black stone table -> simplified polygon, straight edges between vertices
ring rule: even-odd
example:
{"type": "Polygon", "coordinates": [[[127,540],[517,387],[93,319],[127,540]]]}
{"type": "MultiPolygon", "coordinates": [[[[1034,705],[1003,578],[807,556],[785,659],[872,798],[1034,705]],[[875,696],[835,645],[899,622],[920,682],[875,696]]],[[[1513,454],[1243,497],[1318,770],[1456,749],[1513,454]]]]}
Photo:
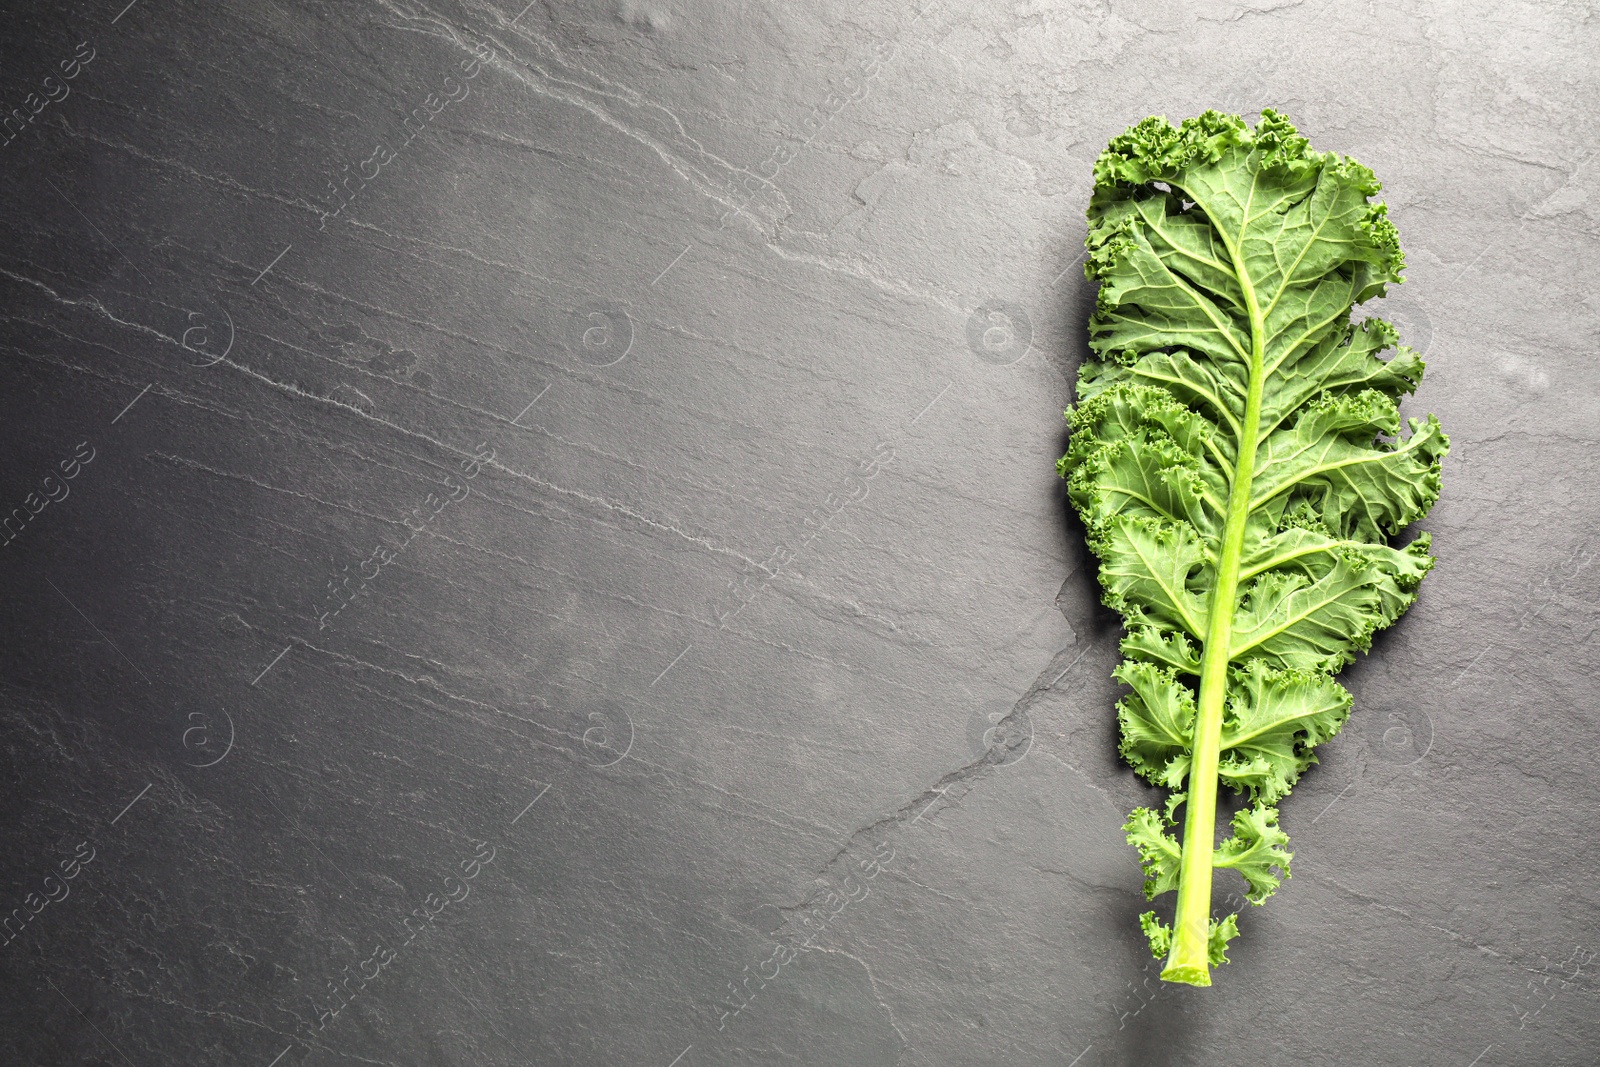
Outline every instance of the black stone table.
{"type": "Polygon", "coordinates": [[[10,1065],[965,1065],[1591,1065],[1600,1051],[1596,828],[1600,187],[1600,23],[1592,4],[1232,2],[737,4],[700,0],[237,2],[10,3],[0,21],[0,403],[3,407],[0,692],[5,814],[0,1062],[10,1065]],[[1210,990],[1162,986],[1137,926],[1140,873],[1119,826],[1149,795],[1114,752],[1116,635],[1053,468],[1093,290],[1080,271],[1090,164],[1107,139],[1144,115],[1271,107],[1376,169],[1409,255],[1409,283],[1383,307],[1432,367],[1409,413],[1437,412],[1455,439],[1432,529],[1440,563],[1415,609],[1346,675],[1357,710],[1284,806],[1296,875],[1244,928],[1210,990]]]}

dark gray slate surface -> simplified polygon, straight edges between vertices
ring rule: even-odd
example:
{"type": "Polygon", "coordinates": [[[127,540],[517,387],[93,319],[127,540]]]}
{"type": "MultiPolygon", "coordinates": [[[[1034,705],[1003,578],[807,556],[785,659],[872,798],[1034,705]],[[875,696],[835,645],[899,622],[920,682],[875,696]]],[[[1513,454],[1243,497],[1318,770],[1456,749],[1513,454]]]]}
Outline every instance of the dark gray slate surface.
{"type": "Polygon", "coordinates": [[[257,4],[117,0],[6,6],[0,96],[21,114],[0,154],[0,267],[4,509],[56,494],[5,548],[0,714],[7,816],[0,907],[30,917],[0,950],[0,1062],[7,1064],[385,1065],[1594,1064],[1597,1052],[1596,509],[1599,20],[1593,3],[1105,3],[736,5],[695,2],[257,4]],[[1211,990],[1160,987],[1136,926],[1139,873],[1118,826],[1146,794],[1113,751],[1115,635],[1052,470],[1091,293],[1077,266],[1090,162],[1108,138],[1145,114],[1267,104],[1377,169],[1410,256],[1409,284],[1385,307],[1433,364],[1412,411],[1436,410],[1455,439],[1432,529],[1441,563],[1414,610],[1346,678],[1358,700],[1352,724],[1284,806],[1297,874],[1245,929],[1211,990]]]}

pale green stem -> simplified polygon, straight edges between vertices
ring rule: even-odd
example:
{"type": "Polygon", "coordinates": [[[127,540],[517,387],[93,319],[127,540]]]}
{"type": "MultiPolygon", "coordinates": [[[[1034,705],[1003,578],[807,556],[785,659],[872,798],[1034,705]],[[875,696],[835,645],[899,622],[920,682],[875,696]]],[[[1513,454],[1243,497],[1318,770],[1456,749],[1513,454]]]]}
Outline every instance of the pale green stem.
{"type": "Polygon", "coordinates": [[[1221,733],[1234,617],[1237,609],[1243,542],[1249,512],[1264,384],[1264,321],[1236,244],[1227,242],[1246,301],[1252,330],[1247,398],[1216,573],[1210,601],[1187,792],[1182,857],[1172,946],[1162,979],[1209,987],[1209,931],[1221,733]]]}

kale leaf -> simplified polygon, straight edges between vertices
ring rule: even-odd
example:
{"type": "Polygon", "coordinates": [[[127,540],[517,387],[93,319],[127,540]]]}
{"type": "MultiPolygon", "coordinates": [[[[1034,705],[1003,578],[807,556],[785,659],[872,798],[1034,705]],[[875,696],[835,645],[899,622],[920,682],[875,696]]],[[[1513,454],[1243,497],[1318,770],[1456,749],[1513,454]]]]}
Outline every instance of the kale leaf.
{"type": "Polygon", "coordinates": [[[1163,812],[1138,808],[1124,828],[1144,863],[1146,896],[1178,891],[1173,925],[1148,912],[1140,921],[1168,980],[1205,986],[1237,928],[1236,916],[1211,917],[1212,870],[1230,867],[1245,878],[1250,903],[1262,904],[1291,866],[1277,806],[1350,714],[1351,697],[1332,677],[1409,607],[1433,561],[1425,532],[1402,547],[1391,542],[1433,506],[1448,439],[1432,415],[1402,430],[1398,401],[1422,380],[1423,362],[1382,319],[1351,322],[1351,309],[1400,282],[1404,258],[1372,172],[1348,157],[1313,150],[1284,117],[1268,109],[1253,129],[1241,117],[1208,111],[1177,126],[1152,116],[1114,139],[1095,164],[1085,272],[1100,288],[1089,326],[1091,356],[1080,370],[1068,449],[1057,465],[1099,563],[1104,602],[1125,617],[1124,660],[1114,673],[1131,690],[1118,704],[1122,754],[1140,775],[1173,792],[1163,812]],[[1216,844],[1218,783],[1249,797],[1226,841],[1216,844]],[[1182,844],[1171,834],[1183,807],[1182,844]]]}

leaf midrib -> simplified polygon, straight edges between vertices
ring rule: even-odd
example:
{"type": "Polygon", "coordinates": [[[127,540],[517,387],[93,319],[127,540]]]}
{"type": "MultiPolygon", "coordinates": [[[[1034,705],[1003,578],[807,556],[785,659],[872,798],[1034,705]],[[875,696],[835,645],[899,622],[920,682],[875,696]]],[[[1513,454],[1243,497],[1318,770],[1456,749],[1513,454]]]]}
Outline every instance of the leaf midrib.
{"type": "Polygon", "coordinates": [[[1163,977],[1207,972],[1217,792],[1223,710],[1232,640],[1232,626],[1238,605],[1238,587],[1244,536],[1248,520],[1261,408],[1265,389],[1265,324],[1241,249],[1260,175],[1252,171],[1250,192],[1243,206],[1237,242],[1218,226],[1219,217],[1195,191],[1173,183],[1203,210],[1231,258],[1249,316],[1250,348],[1245,407],[1230,478],[1229,498],[1202,650],[1200,686],[1188,777],[1188,797],[1172,949],[1163,977]]]}

